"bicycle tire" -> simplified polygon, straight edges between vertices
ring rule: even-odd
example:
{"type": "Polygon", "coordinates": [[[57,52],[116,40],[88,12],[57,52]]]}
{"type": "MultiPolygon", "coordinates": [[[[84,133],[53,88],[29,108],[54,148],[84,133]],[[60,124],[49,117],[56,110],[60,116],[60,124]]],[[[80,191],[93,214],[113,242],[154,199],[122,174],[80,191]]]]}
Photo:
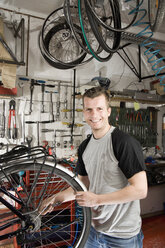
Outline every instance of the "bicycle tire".
{"type": "Polygon", "coordinates": [[[63,70],[72,69],[81,64],[83,63],[81,62],[85,63],[84,59],[86,56],[87,55],[83,53],[81,57],[79,57],[76,61],[75,59],[74,64],[73,62],[69,63],[70,62],[66,63],[58,61],[51,55],[47,49],[50,49],[46,47],[49,46],[49,43],[48,43],[44,45],[43,44],[41,40],[41,33],[39,33],[38,39],[38,43],[41,54],[46,61],[49,65],[58,69],[59,69],[63,70]]]}
{"type": "Polygon", "coordinates": [[[150,27],[153,32],[158,31],[159,27],[160,27],[165,16],[165,2],[164,0],[160,0],[158,1],[158,5],[156,5],[156,0],[148,0],[148,15],[150,27]]]}
{"type": "MultiPolygon", "coordinates": [[[[86,14],[87,12],[88,19],[90,23],[92,29],[94,33],[96,38],[98,41],[100,45],[105,51],[109,53],[113,53],[117,51],[120,45],[121,37],[121,32],[115,32],[109,31],[112,32],[112,43],[110,48],[110,46],[107,42],[103,37],[100,31],[100,29],[98,25],[100,25],[95,17],[88,7],[87,1],[85,0],[86,14]]],[[[120,14],[121,13],[117,11],[117,6],[112,4],[109,5],[111,5],[112,13],[112,17],[114,21],[114,26],[119,28],[121,25],[120,14]]],[[[106,40],[110,41],[110,38],[106,40]]]]}
{"type": "Polygon", "coordinates": [[[51,66],[61,70],[64,70],[76,68],[78,66],[82,66],[88,62],[90,62],[93,58],[91,55],[90,58],[89,58],[88,54],[85,58],[85,59],[80,62],[81,63],[75,65],[71,64],[67,64],[65,65],[61,63],[58,63],[54,58],[49,56],[50,55],[46,53],[42,47],[41,43],[40,39],[41,41],[41,36],[40,33],[38,39],[38,43],[40,50],[41,54],[47,63],[51,66]]]}
{"type": "MultiPolygon", "coordinates": [[[[122,28],[120,27],[121,28],[112,27],[109,25],[105,25],[107,24],[103,21],[101,19],[93,9],[91,5],[89,0],[86,0],[88,5],[88,7],[95,17],[100,24],[105,28],[111,31],[119,32],[123,32],[124,31],[130,27],[132,26],[136,19],[138,14],[138,11],[133,11],[133,12],[131,11],[127,14],[132,15],[133,15],[132,21],[127,26],[122,28]]],[[[115,0],[115,1],[109,0],[110,3],[116,4],[116,1],[117,3],[118,5],[118,1],[115,0]]],[[[139,0],[136,0],[136,7],[133,9],[138,8],[139,2],[139,0]]],[[[120,9],[117,10],[120,12],[120,9]]]]}
{"type": "MultiPolygon", "coordinates": [[[[39,35],[39,47],[41,51],[41,53],[44,58],[50,65],[59,69],[70,69],[75,67],[80,63],[83,61],[86,56],[86,54],[77,44],[74,40],[74,39],[71,33],[70,28],[65,19],[65,17],[63,11],[63,7],[62,7],[55,10],[48,15],[43,24],[41,31],[39,35]],[[51,43],[51,37],[53,40],[53,36],[57,38],[55,44],[59,47],[57,57],[55,53],[51,54],[50,53],[49,48],[48,50],[49,45],[48,43],[51,43]],[[67,57],[65,55],[69,54],[68,53],[65,49],[61,49],[62,45],[69,46],[70,56],[69,61],[67,61],[67,57]],[[66,33],[70,34],[69,38],[66,40],[61,36],[66,34],[66,33]],[[72,55],[75,55],[75,51],[77,51],[76,57],[72,55]],[[47,43],[46,45],[45,43],[45,39],[47,43]],[[62,33],[60,37],[60,32],[62,33]],[[73,46],[74,44],[74,48],[73,50],[73,46]],[[72,59],[73,56],[73,61],[72,59]]],[[[84,37],[82,36],[81,35],[80,39],[84,37]]]]}
{"type": "MultiPolygon", "coordinates": [[[[81,26],[79,18],[79,13],[78,6],[75,5],[74,9],[73,6],[69,4],[71,0],[65,0],[64,2],[64,6],[65,12],[64,10],[66,17],[67,21],[71,29],[75,39],[79,45],[87,54],[91,55],[91,51],[89,49],[87,45],[85,39],[83,39],[84,42],[85,40],[85,44],[79,39],[78,34],[79,33],[77,29],[75,29],[75,21],[76,19],[76,23],[79,27],[84,38],[83,30],[81,30],[81,26]],[[75,10],[75,11],[73,14],[72,11],[75,10]],[[73,17],[74,15],[74,19],[73,17]]],[[[91,41],[90,43],[95,46],[95,53],[99,54],[100,53],[103,51],[102,47],[101,47],[97,41],[97,40],[94,35],[89,24],[88,23],[87,17],[86,15],[85,21],[86,26],[88,29],[88,33],[89,37],[88,37],[91,41]]],[[[92,56],[91,56],[92,58],[94,57],[92,56]]],[[[77,1],[76,2],[77,4],[77,1]]]]}
{"type": "Polygon", "coordinates": [[[68,23],[61,23],[63,24],[59,24],[50,29],[49,31],[46,35],[44,40],[44,44],[49,54],[53,57],[59,62],[62,62],[62,64],[71,65],[76,65],[82,62],[87,54],[83,52],[83,51],[77,44],[73,37],[72,36],[70,28],[67,24],[68,23]],[[65,56],[65,53],[63,56],[64,51],[65,52],[70,55],[65,56]],[[62,59],[63,57],[63,61],[59,60],[61,56],[62,59]],[[60,55],[58,57],[57,50],[60,55]],[[65,35],[66,37],[62,38],[63,35],[65,35]],[[67,34],[70,36],[71,37],[67,37],[67,34]],[[59,42],[56,41],[60,40],[59,41],[59,42]],[[59,36],[60,33],[60,38],[59,36]],[[60,43],[60,48],[59,46],[60,43]],[[66,38],[66,42],[65,40],[66,38]]]}
{"type": "Polygon", "coordinates": [[[47,49],[44,49],[42,44],[41,37],[41,33],[39,33],[38,39],[38,43],[41,54],[46,62],[51,66],[61,70],[64,70],[71,69],[75,67],[74,65],[64,65],[60,63],[59,63],[51,56],[50,56],[46,50],[47,49]]]}
{"type": "Polygon", "coordinates": [[[82,16],[82,1],[80,0],[78,0],[78,5],[79,15],[80,23],[83,35],[86,43],[89,50],[93,56],[94,58],[100,62],[105,62],[109,60],[110,60],[111,56],[112,58],[113,53],[107,53],[109,54],[103,57],[99,56],[97,53],[97,51],[94,51],[94,50],[91,46],[87,38],[84,27],[84,22],[82,16]]]}
{"type": "MultiPolygon", "coordinates": [[[[30,221],[31,229],[23,230],[22,228],[26,227],[30,223],[21,221],[19,225],[18,223],[12,228],[18,229],[22,229],[22,234],[17,235],[17,242],[22,248],[43,247],[59,247],[63,244],[63,247],[70,247],[83,248],[89,233],[91,224],[91,213],[90,208],[77,206],[75,201],[68,202],[54,208],[53,212],[42,217],[38,213],[38,208],[42,200],[68,187],[71,187],[77,191],[85,190],[85,187],[72,171],[70,171],[62,166],[57,164],[54,169],[54,162],[46,161],[38,159],[40,160],[34,160],[33,163],[28,161],[23,163],[21,162],[8,166],[7,164],[0,172],[0,177],[1,187],[5,187],[7,191],[11,187],[18,199],[24,203],[20,208],[19,204],[17,207],[24,215],[28,221],[30,221]],[[47,183],[48,176],[50,177],[46,190],[42,192],[43,189],[47,183]],[[20,171],[25,176],[20,179],[20,171]],[[18,193],[18,183],[21,188],[18,193]]],[[[7,224],[13,219],[12,212],[8,209],[5,214],[5,218],[8,216],[7,224]]],[[[3,213],[0,217],[3,219],[3,213]]]]}
{"type": "Polygon", "coordinates": [[[65,21],[64,23],[56,25],[52,28],[49,31],[46,35],[44,41],[44,45],[49,55],[54,58],[57,62],[67,66],[75,66],[83,61],[86,55],[82,49],[78,46],[71,33],[71,31],[68,25],[67,25],[65,21]],[[71,37],[67,37],[68,34],[71,37]],[[65,37],[66,35],[66,41],[65,39],[64,35],[65,37]]]}
{"type": "Polygon", "coordinates": [[[83,49],[83,51],[87,54],[85,58],[79,65],[80,66],[85,64],[91,61],[93,58],[89,52],[86,48],[86,44],[81,31],[80,28],[80,26],[77,20],[78,20],[78,15],[77,6],[73,5],[75,4],[75,1],[72,5],[68,4],[66,0],[64,0],[63,8],[64,16],[65,14],[65,19],[68,24],[69,25],[72,32],[73,37],[74,35],[75,40],[79,46],[83,49]],[[82,39],[80,40],[78,37],[78,35],[79,37],[81,32],[81,34],[82,39]],[[71,17],[71,16],[73,16],[73,21],[71,17]],[[77,11],[77,16],[76,14],[77,11]],[[68,9],[69,7],[69,11],[68,9]]]}

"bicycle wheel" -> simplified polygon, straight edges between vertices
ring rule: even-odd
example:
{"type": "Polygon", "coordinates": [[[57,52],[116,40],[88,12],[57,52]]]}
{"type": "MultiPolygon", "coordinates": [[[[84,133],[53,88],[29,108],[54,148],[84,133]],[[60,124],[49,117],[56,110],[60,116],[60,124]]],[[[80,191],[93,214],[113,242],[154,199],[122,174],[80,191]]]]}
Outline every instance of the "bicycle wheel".
{"type": "MultiPolygon", "coordinates": [[[[50,65],[59,69],[70,69],[75,67],[81,63],[84,59],[86,55],[79,45],[76,43],[72,34],[70,28],[65,19],[64,13],[63,12],[63,8],[61,7],[52,12],[45,20],[42,27],[41,31],[39,35],[39,46],[41,53],[44,58],[50,65]]],[[[83,38],[83,35],[78,38],[83,38]]]]}
{"type": "Polygon", "coordinates": [[[41,33],[40,31],[38,38],[38,43],[41,54],[45,60],[49,65],[58,69],[63,69],[61,70],[71,69],[75,67],[74,65],[64,65],[60,63],[59,63],[51,56],[50,55],[46,50],[46,48],[44,49],[41,39],[41,33]]]}
{"type": "Polygon", "coordinates": [[[150,25],[150,27],[153,32],[158,30],[161,25],[165,15],[165,1],[163,0],[148,0],[148,14],[150,25]]]}
{"type": "MultiPolygon", "coordinates": [[[[87,54],[83,52],[83,51],[80,46],[78,46],[75,40],[67,23],[65,21],[64,23],[54,26],[46,35],[44,40],[44,44],[47,50],[51,56],[55,58],[58,62],[62,60],[62,64],[67,65],[74,65],[74,66],[82,62],[87,54]]],[[[79,37],[82,38],[84,37],[79,37]]]]}
{"type": "Polygon", "coordinates": [[[41,158],[37,159],[33,159],[23,160],[7,163],[0,171],[1,197],[5,198],[7,202],[8,202],[23,214],[24,220],[20,219],[15,213],[8,208],[6,208],[5,213],[0,214],[1,221],[0,232],[0,237],[1,243],[9,232],[9,228],[4,230],[2,228],[3,223],[14,230],[16,238],[13,237],[13,242],[16,242],[21,248],[44,247],[60,247],[65,248],[70,247],[83,248],[89,233],[91,216],[90,208],[82,207],[78,206],[76,202],[72,201],[56,206],[52,212],[43,216],[38,213],[38,208],[42,201],[53,194],[57,194],[71,186],[76,191],[86,190],[84,186],[81,182],[72,172],[60,165],[54,167],[54,163],[41,158]]]}

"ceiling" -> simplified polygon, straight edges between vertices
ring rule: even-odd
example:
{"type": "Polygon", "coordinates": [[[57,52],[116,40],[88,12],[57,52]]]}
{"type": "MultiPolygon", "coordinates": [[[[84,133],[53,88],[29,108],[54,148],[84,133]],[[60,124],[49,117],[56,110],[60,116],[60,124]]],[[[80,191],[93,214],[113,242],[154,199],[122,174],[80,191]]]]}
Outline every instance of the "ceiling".
{"type": "Polygon", "coordinates": [[[1,0],[0,3],[0,7],[5,7],[8,9],[13,9],[13,10],[25,13],[36,13],[37,16],[46,16],[52,12],[52,11],[61,6],[63,1],[59,0],[1,0]]]}
{"type": "MultiPolygon", "coordinates": [[[[63,6],[63,4],[64,0],[0,0],[0,7],[14,10],[20,12],[25,13],[29,13],[44,17],[48,16],[52,11],[62,6],[63,6]]],[[[144,0],[142,5],[140,8],[148,9],[148,1],[146,0],[144,0]]],[[[162,33],[164,33],[165,18],[164,19],[160,28],[159,27],[159,32],[162,33]]],[[[100,0],[95,0],[98,1],[102,1],[100,0]]],[[[120,1],[123,2],[123,0],[120,1]]]]}

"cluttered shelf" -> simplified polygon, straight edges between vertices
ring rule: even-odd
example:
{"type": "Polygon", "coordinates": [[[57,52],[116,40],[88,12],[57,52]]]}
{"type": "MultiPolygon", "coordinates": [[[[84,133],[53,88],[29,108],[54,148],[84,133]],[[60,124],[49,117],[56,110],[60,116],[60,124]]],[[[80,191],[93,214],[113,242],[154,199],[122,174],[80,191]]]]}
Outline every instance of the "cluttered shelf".
{"type": "Polygon", "coordinates": [[[130,90],[124,89],[122,92],[118,91],[110,91],[111,99],[111,101],[116,101],[131,102],[135,102],[135,101],[143,103],[156,104],[165,104],[165,96],[163,95],[159,95],[155,93],[156,94],[151,94],[147,92],[139,91],[130,90]]]}
{"type": "MultiPolygon", "coordinates": [[[[139,91],[135,90],[123,89],[123,91],[109,91],[111,98],[111,102],[131,102],[135,102],[152,104],[157,105],[157,104],[164,105],[165,103],[165,96],[163,91],[162,95],[156,93],[156,91],[151,91],[154,93],[150,93],[146,90],[139,91]]],[[[83,97],[82,96],[81,93],[77,93],[75,97],[79,99],[83,97]]]]}

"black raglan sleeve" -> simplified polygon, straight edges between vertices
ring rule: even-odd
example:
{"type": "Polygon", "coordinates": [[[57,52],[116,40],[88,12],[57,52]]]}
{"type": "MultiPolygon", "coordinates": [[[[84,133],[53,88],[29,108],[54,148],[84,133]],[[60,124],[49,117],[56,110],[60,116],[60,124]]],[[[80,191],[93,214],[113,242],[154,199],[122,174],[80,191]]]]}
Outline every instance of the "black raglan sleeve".
{"type": "Polygon", "coordinates": [[[89,141],[91,136],[89,137],[83,141],[80,145],[78,149],[78,159],[77,164],[75,169],[76,173],[82,176],[87,176],[87,173],[85,168],[85,164],[84,164],[82,156],[85,149],[89,141]]]}
{"type": "Polygon", "coordinates": [[[127,178],[129,179],[130,178],[137,173],[142,171],[146,170],[146,166],[145,166],[143,154],[141,144],[134,138],[130,135],[123,132],[116,128],[112,134],[112,140],[114,152],[116,158],[119,162],[119,166],[122,171],[127,178]]]}

